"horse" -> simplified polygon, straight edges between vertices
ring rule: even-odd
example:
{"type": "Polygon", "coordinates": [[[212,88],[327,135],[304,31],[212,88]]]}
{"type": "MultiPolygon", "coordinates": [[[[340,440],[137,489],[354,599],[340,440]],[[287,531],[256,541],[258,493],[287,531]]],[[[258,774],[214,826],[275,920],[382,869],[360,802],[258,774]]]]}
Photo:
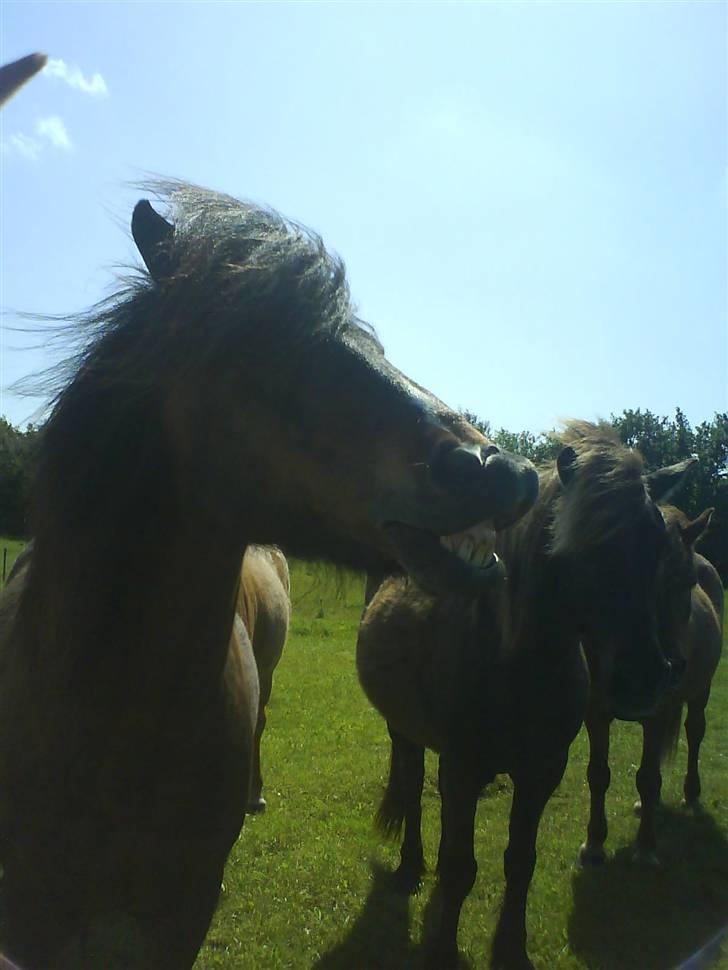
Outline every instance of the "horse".
{"type": "Polygon", "coordinates": [[[263,783],[260,764],[260,741],[266,724],[266,708],[271,696],[273,674],[281,658],[288,632],[291,611],[289,570],[285,556],[278,547],[250,545],[246,550],[242,565],[236,611],[242,620],[251,643],[259,680],[259,703],[253,750],[251,784],[248,805],[248,813],[259,813],[265,810],[266,802],[262,795],[263,783]]]}
{"type": "MultiPolygon", "coordinates": [[[[695,552],[694,545],[709,525],[713,509],[708,509],[692,520],[674,506],[660,507],[666,523],[669,549],[659,581],[660,600],[659,616],[663,629],[663,642],[668,644],[668,655],[681,657],[686,665],[685,673],[675,688],[664,696],[656,712],[641,720],[643,739],[641,763],[635,778],[640,799],[634,807],[640,817],[635,850],[635,860],[654,865],[658,863],[655,818],[661,790],[661,762],[676,752],[681,726],[683,706],[688,705],[685,727],[688,749],[688,765],[683,787],[685,807],[698,808],[701,787],[698,769],[699,750],[705,733],[705,711],[722,647],[723,590],[718,573],[709,561],[695,552]]],[[[598,660],[589,641],[584,644],[593,684],[586,720],[590,749],[587,777],[590,790],[590,813],[586,839],[578,852],[582,867],[604,863],[607,832],[605,800],[610,780],[608,759],[610,727],[613,718],[598,673],[598,660]]]]}
{"type": "Polygon", "coordinates": [[[391,835],[405,829],[395,886],[408,893],[417,891],[425,867],[420,828],[425,747],[440,754],[441,834],[438,860],[439,894],[442,904],[439,926],[427,944],[426,967],[441,970],[458,966],[457,929],[462,905],[475,881],[477,866],[473,849],[474,821],[479,793],[499,773],[509,773],[514,785],[508,845],[504,858],[506,891],[492,947],[492,965],[507,970],[533,968],[526,951],[526,897],[536,863],[536,838],[542,811],[564,774],[570,744],[584,720],[590,681],[581,642],[588,633],[601,659],[611,704],[623,717],[651,713],[675,673],[664,654],[656,621],[655,584],[665,545],[665,523],[655,504],[661,493],[685,474],[688,462],[646,475],[640,455],[624,447],[610,428],[585,422],[571,422],[559,437],[560,450],[555,466],[541,467],[539,499],[528,514],[498,536],[483,529],[479,544],[463,538],[457,552],[472,561],[487,557],[494,545],[507,567],[507,583],[478,595],[432,595],[406,577],[389,578],[379,589],[362,616],[357,648],[358,675],[367,697],[386,720],[392,741],[389,779],[377,816],[378,826],[391,835]]]}
{"type": "Polygon", "coordinates": [[[361,569],[399,563],[431,588],[488,587],[503,579],[498,562],[475,568],[444,547],[439,539],[487,520],[503,528],[533,505],[539,481],[531,464],[497,449],[457,414],[389,364],[373,331],[354,314],[342,261],[330,255],[317,235],[265,208],[180,182],[156,184],[157,201],[171,205],[168,219],[143,198],[134,208],[131,229],[144,264],[112,296],[59,330],[80,342],[55,381],[55,402],[41,438],[31,516],[33,554],[0,596],[0,860],[3,866],[4,950],[23,970],[185,970],[193,965],[218,899],[225,861],[242,828],[248,801],[260,688],[249,636],[235,610],[241,564],[247,545],[276,543],[293,555],[361,569]]]}
{"type": "Polygon", "coordinates": [[[4,105],[23,85],[44,68],[47,62],[47,55],[39,53],[34,53],[0,67],[0,108],[4,105]]]}

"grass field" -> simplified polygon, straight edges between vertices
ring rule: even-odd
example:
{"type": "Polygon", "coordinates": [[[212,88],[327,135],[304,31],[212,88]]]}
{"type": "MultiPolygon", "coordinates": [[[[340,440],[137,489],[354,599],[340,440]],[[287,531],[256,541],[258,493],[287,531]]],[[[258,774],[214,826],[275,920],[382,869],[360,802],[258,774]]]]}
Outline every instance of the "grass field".
{"type": "MultiPolygon", "coordinates": [[[[354,646],[363,597],[361,580],[351,579],[336,584],[325,573],[296,566],[293,579],[294,618],[287,648],[277,672],[262,756],[268,813],[248,819],[227,867],[224,896],[196,968],[329,970],[405,970],[422,966],[421,936],[430,918],[434,874],[428,873],[419,896],[411,901],[390,893],[386,875],[398,862],[398,848],[373,831],[372,816],[382,792],[388,761],[388,738],[383,720],[368,706],[355,677],[354,646]]],[[[709,940],[728,920],[728,666],[721,667],[715,682],[702,758],[704,813],[691,817],[679,808],[686,750],[682,740],[676,765],[666,770],[659,830],[662,866],[648,871],[631,864],[631,841],[636,830],[634,777],[640,754],[640,728],[618,723],[613,731],[612,780],[608,801],[610,859],[599,871],[577,872],[573,864],[585,831],[588,803],[585,770],[587,747],[583,731],[575,741],[565,779],[547,807],[539,834],[539,858],[529,900],[530,954],[539,970],[669,970],[709,940]]],[[[478,812],[476,854],[479,864],[478,881],[464,908],[459,935],[464,967],[485,968],[502,890],[502,854],[505,847],[510,799],[509,779],[502,778],[485,793],[478,812]]],[[[429,757],[424,802],[424,833],[427,860],[434,863],[439,829],[435,758],[429,757]]],[[[728,970],[728,953],[713,966],[728,970]]]]}
{"type": "MultiPolygon", "coordinates": [[[[276,675],[262,757],[268,812],[248,819],[227,866],[222,900],[195,970],[407,970],[422,967],[421,934],[432,918],[433,872],[428,872],[419,896],[411,900],[392,894],[386,877],[398,861],[398,847],[373,831],[372,816],[380,798],[388,762],[388,739],[384,722],[369,706],[356,681],[354,646],[363,597],[362,581],[296,565],[293,570],[294,617],[289,641],[276,675]]],[[[612,785],[608,799],[610,861],[597,871],[578,872],[573,865],[586,825],[588,802],[585,772],[587,747],[583,731],[573,745],[567,775],[546,809],[539,835],[539,858],[528,904],[529,950],[538,970],[670,970],[710,939],[728,920],[728,663],[716,675],[701,760],[705,811],[694,817],[679,809],[686,750],[682,740],[676,765],[666,770],[658,836],[662,866],[645,870],[631,864],[631,841],[636,830],[634,776],[640,753],[640,730],[636,725],[618,724],[612,732],[612,785]]],[[[464,968],[487,968],[490,942],[502,892],[502,855],[506,842],[510,787],[505,777],[485,792],[478,813],[476,853],[479,864],[478,880],[463,910],[459,937],[464,968]]],[[[424,802],[425,852],[430,865],[436,857],[439,809],[434,758],[429,756],[424,802]]],[[[728,951],[711,966],[728,970],[728,951]]]]}

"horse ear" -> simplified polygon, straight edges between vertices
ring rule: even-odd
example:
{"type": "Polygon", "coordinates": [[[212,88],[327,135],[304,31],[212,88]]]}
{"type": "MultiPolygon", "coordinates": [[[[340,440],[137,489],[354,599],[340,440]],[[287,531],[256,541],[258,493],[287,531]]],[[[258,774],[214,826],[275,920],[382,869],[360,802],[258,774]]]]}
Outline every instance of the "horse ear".
{"type": "Polygon", "coordinates": [[[563,486],[567,487],[573,479],[575,472],[575,467],[577,459],[577,455],[574,449],[570,446],[565,446],[560,452],[557,458],[557,469],[560,480],[563,486]]]}
{"type": "Polygon", "coordinates": [[[681,528],[681,534],[684,542],[688,547],[692,547],[702,534],[707,530],[714,512],[714,508],[708,508],[701,513],[697,518],[689,522],[687,526],[681,528]]]}
{"type": "Polygon", "coordinates": [[[692,457],[681,462],[657,470],[647,474],[645,478],[650,496],[655,503],[669,501],[682,486],[686,473],[699,462],[697,458],[692,457]]]}
{"type": "Polygon", "coordinates": [[[139,200],[134,209],[131,222],[132,235],[151,277],[157,282],[171,274],[172,270],[170,249],[175,227],[155,211],[147,200],[139,200]]]}

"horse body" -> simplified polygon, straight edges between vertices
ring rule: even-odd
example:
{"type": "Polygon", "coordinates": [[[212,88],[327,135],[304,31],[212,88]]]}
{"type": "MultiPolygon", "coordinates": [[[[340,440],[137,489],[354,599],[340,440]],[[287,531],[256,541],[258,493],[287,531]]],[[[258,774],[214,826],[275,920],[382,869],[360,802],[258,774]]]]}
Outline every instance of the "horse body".
{"type": "MultiPolygon", "coordinates": [[[[640,818],[636,842],[636,858],[654,865],[657,861],[655,818],[662,785],[661,762],[676,751],[681,726],[683,707],[687,706],[685,729],[688,747],[688,764],[684,784],[685,806],[696,807],[701,789],[698,767],[699,751],[705,732],[705,709],[709,700],[711,683],[719,662],[722,648],[723,589],[718,573],[708,560],[694,552],[694,544],[708,525],[712,510],[708,510],[692,522],[676,508],[666,505],[662,510],[666,520],[670,549],[661,578],[660,616],[670,653],[681,657],[685,665],[684,673],[675,688],[666,694],[653,716],[640,719],[643,732],[642,756],[636,779],[640,799],[635,806],[640,818]]],[[[586,720],[590,746],[588,777],[590,792],[590,813],[586,839],[580,849],[579,858],[583,865],[601,864],[606,858],[604,846],[608,831],[605,802],[611,776],[608,761],[610,726],[613,719],[598,679],[594,679],[586,720]]],[[[590,667],[598,665],[587,642],[586,649],[590,667]]]]}
{"type": "Polygon", "coordinates": [[[183,970],[192,966],[215,907],[226,858],[245,818],[258,712],[259,683],[249,635],[235,612],[241,564],[249,544],[277,542],[298,555],[366,569],[399,562],[437,588],[465,578],[476,586],[499,581],[496,571],[477,570],[442,548],[438,539],[489,516],[509,521],[535,500],[535,474],[528,464],[489,451],[483,436],[388,364],[378,343],[353,315],[342,266],[325,252],[320,240],[268,211],[179,183],[170,188],[176,219],[173,227],[142,202],[135,211],[133,233],[149,271],[77,324],[86,333],[86,343],[44,429],[32,516],[33,554],[0,597],[0,836],[7,953],[25,970],[183,970]]]}
{"type": "Polygon", "coordinates": [[[237,613],[242,620],[250,638],[256,665],[260,690],[253,756],[248,812],[259,812],[265,810],[266,802],[262,795],[263,782],[260,764],[260,741],[266,724],[266,707],[270,699],[274,672],[281,658],[288,632],[291,611],[289,570],[286,559],[280,549],[270,546],[248,546],[243,561],[237,604],[237,613]]]}
{"type": "Polygon", "coordinates": [[[424,866],[419,823],[425,746],[439,752],[442,825],[438,869],[442,911],[439,928],[428,949],[428,967],[442,970],[458,965],[457,929],[461,907],[475,880],[477,867],[473,852],[474,819],[480,790],[500,772],[509,773],[514,785],[509,842],[504,858],[506,885],[504,901],[493,944],[493,965],[514,970],[532,967],[526,953],[525,901],[536,861],[536,839],[541,813],[565,770],[569,746],[583,721],[589,694],[589,675],[580,639],[593,631],[609,674],[610,697],[620,709],[651,709],[668,682],[668,668],[658,642],[654,619],[654,586],[664,527],[649,496],[639,460],[601,429],[584,424],[572,427],[556,471],[542,471],[539,501],[521,521],[500,535],[497,547],[508,567],[508,580],[501,588],[477,597],[432,597],[404,578],[389,579],[380,589],[364,613],[356,656],[360,680],[368,697],[387,720],[392,740],[390,775],[377,820],[391,832],[406,825],[397,880],[406,892],[417,888],[424,866]],[[600,595],[605,580],[612,583],[608,597],[600,595]],[[636,640],[624,643],[633,627],[636,640]]]}

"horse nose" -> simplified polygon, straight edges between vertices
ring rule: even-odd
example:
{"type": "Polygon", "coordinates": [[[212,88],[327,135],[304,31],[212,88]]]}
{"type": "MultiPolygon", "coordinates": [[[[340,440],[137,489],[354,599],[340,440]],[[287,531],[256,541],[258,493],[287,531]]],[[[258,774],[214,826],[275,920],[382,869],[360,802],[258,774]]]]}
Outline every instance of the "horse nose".
{"type": "Polygon", "coordinates": [[[538,494],[538,475],[530,461],[520,456],[501,451],[496,445],[461,445],[440,450],[431,462],[430,467],[432,477],[440,487],[455,491],[464,501],[477,503],[481,509],[483,517],[493,518],[496,528],[504,528],[520,518],[534,503],[538,494]]]}

